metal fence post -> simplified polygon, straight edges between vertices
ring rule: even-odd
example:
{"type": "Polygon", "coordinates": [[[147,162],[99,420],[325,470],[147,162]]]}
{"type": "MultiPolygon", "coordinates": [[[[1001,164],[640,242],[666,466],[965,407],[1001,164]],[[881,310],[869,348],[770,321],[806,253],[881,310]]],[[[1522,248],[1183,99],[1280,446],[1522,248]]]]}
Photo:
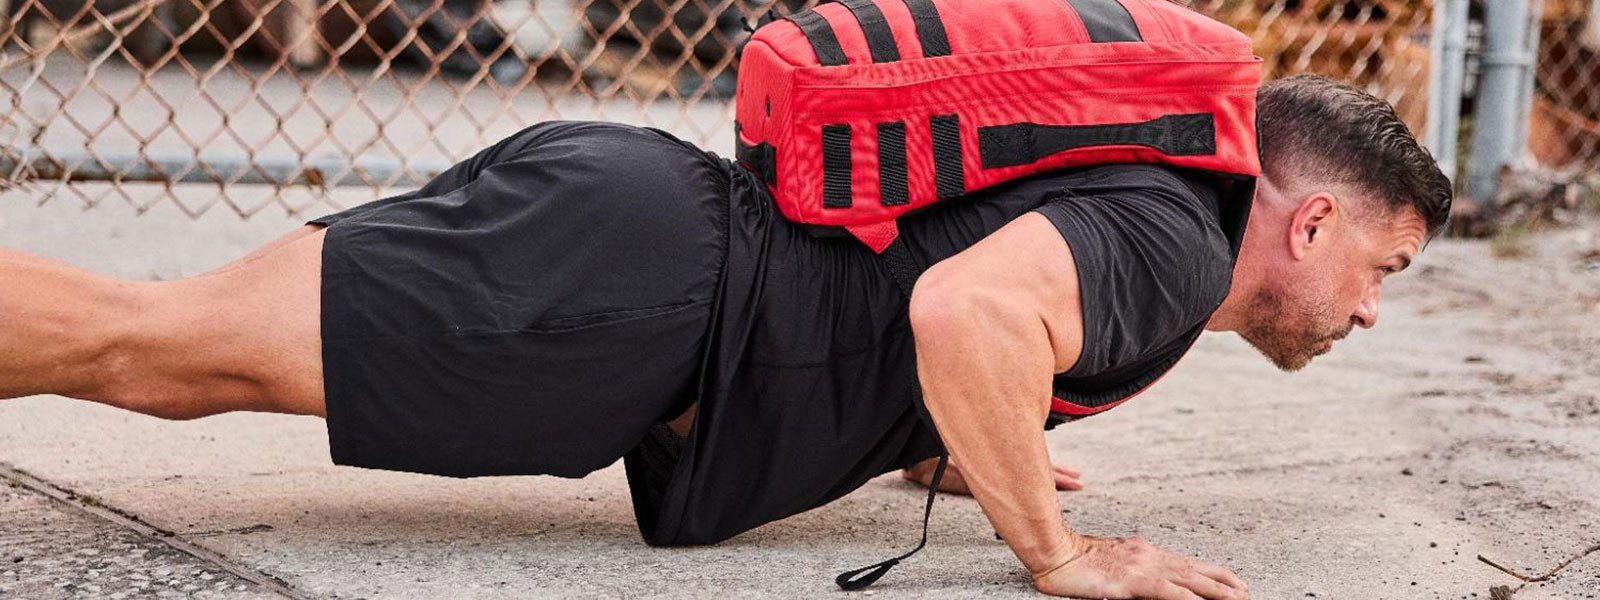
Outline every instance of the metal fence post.
{"type": "Polygon", "coordinates": [[[1527,31],[1529,23],[1529,0],[1495,0],[1484,3],[1484,52],[1475,108],[1475,120],[1469,164],[1467,198],[1480,212],[1487,209],[1495,196],[1499,171],[1519,157],[1523,149],[1515,145],[1519,129],[1518,121],[1529,118],[1523,107],[1525,79],[1524,70],[1532,67],[1533,57],[1527,50],[1527,31]]]}
{"type": "Polygon", "coordinates": [[[1529,123],[1531,115],[1536,73],[1536,66],[1539,55],[1542,31],[1541,29],[1544,0],[1530,0],[1523,46],[1528,62],[1522,69],[1522,78],[1519,91],[1518,117],[1515,122],[1516,128],[1512,146],[1518,154],[1525,152],[1527,147],[1529,123]]]}
{"type": "Polygon", "coordinates": [[[1430,43],[1434,68],[1430,70],[1429,111],[1427,119],[1426,140],[1442,171],[1454,181],[1458,179],[1458,154],[1461,102],[1465,80],[1464,66],[1468,32],[1470,0],[1445,0],[1434,4],[1432,30],[1430,43]]]}

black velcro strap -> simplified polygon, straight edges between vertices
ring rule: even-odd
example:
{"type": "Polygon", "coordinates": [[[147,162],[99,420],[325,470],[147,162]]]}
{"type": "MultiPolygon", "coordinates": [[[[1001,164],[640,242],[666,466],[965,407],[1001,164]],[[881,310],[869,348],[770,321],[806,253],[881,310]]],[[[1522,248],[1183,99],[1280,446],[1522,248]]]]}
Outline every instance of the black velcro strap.
{"type": "Polygon", "coordinates": [[[1084,23],[1092,42],[1098,43],[1107,42],[1136,42],[1144,39],[1129,11],[1117,0],[1068,0],[1084,23]]]}
{"type": "Polygon", "coordinates": [[[948,56],[951,51],[944,26],[937,10],[932,0],[904,0],[913,17],[924,57],[948,56]]]}
{"type": "Polygon", "coordinates": [[[1044,125],[1028,122],[978,128],[981,164],[986,169],[1026,165],[1061,151],[1102,146],[1142,146],[1156,149],[1170,156],[1214,155],[1217,150],[1214,117],[1208,113],[1164,116],[1147,122],[1097,125],[1044,125]]]}
{"type": "Polygon", "coordinates": [[[937,193],[937,197],[942,200],[959,196],[965,193],[964,173],[960,133],[959,119],[957,115],[938,115],[930,118],[937,193]]]}
{"type": "Polygon", "coordinates": [[[873,0],[840,0],[840,4],[844,5],[852,12],[862,29],[869,46],[874,63],[894,62],[901,59],[893,36],[891,28],[883,14],[873,0]]]}
{"type": "Polygon", "coordinates": [[[745,166],[759,177],[768,187],[776,187],[776,150],[774,146],[765,142],[755,145],[749,145],[744,143],[738,134],[740,128],[736,122],[735,128],[736,144],[736,160],[745,166]]]}
{"type": "Polygon", "coordinates": [[[816,54],[820,64],[824,66],[846,65],[848,61],[829,22],[821,15],[813,10],[807,10],[785,17],[800,27],[816,54]]]}
{"type": "Polygon", "coordinates": [[[823,180],[823,207],[828,208],[848,208],[852,206],[851,171],[851,127],[847,124],[831,124],[822,126],[823,180]]]}
{"type": "Polygon", "coordinates": [[[915,554],[927,545],[929,522],[931,518],[931,511],[937,495],[939,487],[949,462],[948,454],[942,454],[930,483],[926,502],[922,536],[921,540],[915,548],[906,553],[870,566],[841,573],[836,578],[836,584],[845,591],[853,591],[862,589],[873,584],[901,561],[915,554]]]}
{"type": "Polygon", "coordinates": [[[908,176],[908,169],[906,149],[906,125],[901,122],[886,122],[876,124],[880,181],[880,201],[883,206],[905,205],[909,203],[908,176]]]}

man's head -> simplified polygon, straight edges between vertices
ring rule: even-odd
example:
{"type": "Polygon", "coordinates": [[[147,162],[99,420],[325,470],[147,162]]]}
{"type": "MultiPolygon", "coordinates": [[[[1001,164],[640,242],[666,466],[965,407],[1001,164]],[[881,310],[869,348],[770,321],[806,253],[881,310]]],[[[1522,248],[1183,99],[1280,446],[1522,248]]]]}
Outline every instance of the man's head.
{"type": "Polygon", "coordinates": [[[1449,213],[1453,188],[1430,154],[1419,145],[1388,103],[1347,85],[1317,76],[1296,76],[1264,84],[1257,97],[1265,164],[1236,274],[1233,295],[1228,298],[1231,326],[1283,370],[1298,370],[1358,326],[1371,327],[1377,322],[1380,284],[1385,276],[1405,269],[1428,238],[1441,229],[1449,213]]]}

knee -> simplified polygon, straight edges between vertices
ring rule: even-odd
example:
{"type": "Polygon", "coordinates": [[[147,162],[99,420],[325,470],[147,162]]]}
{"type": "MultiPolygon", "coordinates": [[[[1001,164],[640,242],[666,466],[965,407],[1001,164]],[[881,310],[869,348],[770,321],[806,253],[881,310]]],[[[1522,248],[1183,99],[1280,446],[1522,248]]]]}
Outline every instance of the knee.
{"type": "Polygon", "coordinates": [[[114,294],[108,293],[96,298],[93,307],[76,326],[71,346],[63,350],[63,355],[71,358],[59,361],[60,368],[73,371],[51,392],[66,396],[136,410],[151,390],[143,359],[143,334],[139,321],[142,310],[136,293],[123,293],[120,285],[114,294]]]}
{"type": "Polygon", "coordinates": [[[209,409],[202,404],[186,401],[180,398],[157,396],[124,395],[101,401],[105,404],[119,408],[162,419],[178,421],[191,420],[218,414],[221,412],[209,409]]]}
{"type": "Polygon", "coordinates": [[[226,399],[252,387],[243,381],[219,381],[202,367],[196,353],[186,347],[189,335],[174,333],[188,328],[168,321],[162,315],[172,307],[162,308],[159,298],[153,298],[118,319],[109,319],[100,333],[96,356],[89,362],[92,372],[86,379],[91,385],[73,396],[148,415],[171,420],[188,420],[234,410],[226,399]]]}
{"type": "Polygon", "coordinates": [[[168,420],[191,420],[222,412],[213,408],[196,396],[193,387],[174,380],[147,364],[125,354],[114,354],[103,361],[101,383],[86,399],[123,409],[168,420]]]}
{"type": "Polygon", "coordinates": [[[152,372],[132,375],[118,380],[112,385],[106,387],[98,398],[90,398],[104,404],[167,420],[190,420],[230,412],[245,410],[262,410],[258,386],[239,382],[193,381],[178,379],[152,372]]]}

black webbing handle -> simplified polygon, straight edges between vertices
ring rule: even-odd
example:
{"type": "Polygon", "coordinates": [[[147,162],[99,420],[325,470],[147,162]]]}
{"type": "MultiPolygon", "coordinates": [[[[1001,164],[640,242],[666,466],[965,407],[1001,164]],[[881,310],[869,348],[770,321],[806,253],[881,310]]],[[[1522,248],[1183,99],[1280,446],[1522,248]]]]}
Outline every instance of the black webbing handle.
{"type": "Polygon", "coordinates": [[[865,567],[841,573],[836,578],[835,583],[845,591],[855,591],[870,586],[903,560],[917,553],[926,546],[932,509],[937,495],[939,486],[949,461],[948,454],[941,454],[928,489],[921,540],[915,548],[899,556],[865,567]]]}
{"type": "Polygon", "coordinates": [[[909,301],[916,281],[919,277],[922,270],[906,248],[903,239],[897,239],[884,250],[883,255],[888,270],[905,297],[909,301]]]}
{"type": "Polygon", "coordinates": [[[769,186],[776,187],[776,148],[765,142],[755,145],[749,145],[740,140],[736,140],[736,160],[757,176],[764,183],[769,186]]]}
{"type": "Polygon", "coordinates": [[[1167,115],[1149,121],[1093,125],[1053,125],[1024,122],[978,128],[981,165],[986,169],[1027,165],[1059,152],[1106,146],[1140,146],[1152,148],[1170,156],[1216,155],[1218,146],[1214,115],[1207,113],[1167,115]]]}

